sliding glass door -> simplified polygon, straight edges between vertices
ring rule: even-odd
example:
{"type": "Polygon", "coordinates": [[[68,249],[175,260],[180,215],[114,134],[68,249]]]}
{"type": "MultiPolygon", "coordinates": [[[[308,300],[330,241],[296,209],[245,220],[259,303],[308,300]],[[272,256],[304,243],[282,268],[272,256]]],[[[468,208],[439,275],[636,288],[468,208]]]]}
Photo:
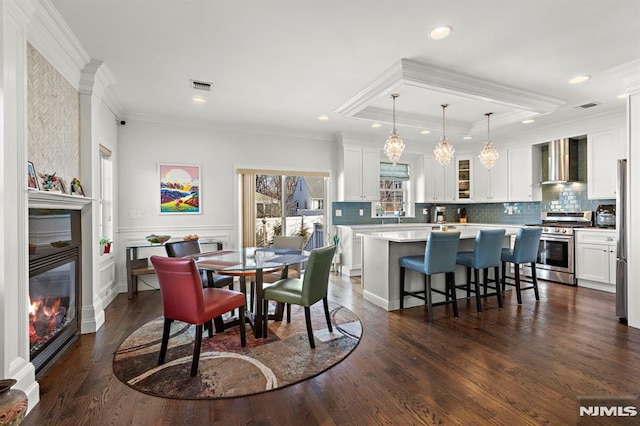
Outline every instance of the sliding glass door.
{"type": "Polygon", "coordinates": [[[305,248],[311,249],[325,245],[324,226],[326,222],[325,210],[326,200],[326,186],[327,176],[306,173],[302,174],[294,172],[285,173],[281,172],[265,173],[265,171],[256,171],[250,174],[244,173],[243,180],[243,198],[246,206],[249,201],[254,207],[250,209],[246,207],[243,213],[243,239],[245,245],[249,244],[251,239],[249,233],[255,238],[253,245],[260,247],[266,247],[273,244],[273,237],[278,235],[297,236],[305,236],[305,248]],[[250,220],[248,216],[250,212],[254,215],[250,220]]]}

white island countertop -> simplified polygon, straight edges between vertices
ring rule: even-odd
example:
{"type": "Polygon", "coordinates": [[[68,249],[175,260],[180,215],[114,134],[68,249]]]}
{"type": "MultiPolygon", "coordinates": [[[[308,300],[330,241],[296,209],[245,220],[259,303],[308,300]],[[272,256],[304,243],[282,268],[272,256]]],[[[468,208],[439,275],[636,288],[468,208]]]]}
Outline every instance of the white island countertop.
{"type": "MultiPolygon", "coordinates": [[[[479,230],[482,229],[496,229],[502,227],[498,225],[494,225],[492,226],[480,226],[476,227],[472,226],[467,226],[453,229],[450,227],[448,231],[430,230],[413,230],[397,231],[373,232],[358,234],[363,237],[367,237],[386,241],[399,243],[408,242],[419,242],[427,240],[430,232],[447,232],[460,231],[461,233],[460,239],[475,239],[479,230]]],[[[506,236],[515,235],[519,227],[513,226],[505,226],[506,236]]]]}
{"type": "MultiPolygon", "coordinates": [[[[498,229],[502,228],[506,230],[502,245],[509,248],[511,236],[518,232],[519,226],[503,226],[474,224],[454,228],[450,226],[448,231],[444,231],[428,229],[410,230],[390,230],[386,232],[377,232],[361,233],[362,243],[362,275],[361,282],[364,299],[369,301],[389,311],[399,309],[400,305],[400,274],[399,259],[405,256],[424,256],[426,242],[431,232],[448,232],[461,231],[458,251],[473,251],[476,237],[480,230],[498,229]]],[[[408,270],[405,276],[405,290],[410,291],[419,291],[424,288],[424,275],[417,272],[408,270]]],[[[466,282],[466,268],[462,265],[456,265],[455,282],[462,283],[466,282]]],[[[435,274],[432,278],[432,287],[444,291],[444,274],[435,274]]],[[[424,301],[416,298],[406,297],[404,303],[405,307],[424,305],[424,301]]],[[[457,290],[457,298],[466,298],[466,292],[462,290],[457,290]]],[[[443,301],[444,297],[436,294],[433,301],[437,303],[443,301]]]]}

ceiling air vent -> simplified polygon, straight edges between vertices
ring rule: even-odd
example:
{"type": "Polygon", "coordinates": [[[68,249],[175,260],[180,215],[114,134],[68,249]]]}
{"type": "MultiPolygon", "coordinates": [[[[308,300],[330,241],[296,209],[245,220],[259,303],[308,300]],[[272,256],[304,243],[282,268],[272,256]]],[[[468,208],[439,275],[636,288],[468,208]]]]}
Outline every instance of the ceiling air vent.
{"type": "Polygon", "coordinates": [[[588,109],[599,105],[598,103],[590,102],[591,103],[586,103],[578,106],[575,108],[582,109],[588,109]]]}
{"type": "Polygon", "coordinates": [[[195,80],[190,80],[190,84],[192,89],[206,91],[210,91],[211,89],[212,83],[208,82],[201,81],[195,80]]]}

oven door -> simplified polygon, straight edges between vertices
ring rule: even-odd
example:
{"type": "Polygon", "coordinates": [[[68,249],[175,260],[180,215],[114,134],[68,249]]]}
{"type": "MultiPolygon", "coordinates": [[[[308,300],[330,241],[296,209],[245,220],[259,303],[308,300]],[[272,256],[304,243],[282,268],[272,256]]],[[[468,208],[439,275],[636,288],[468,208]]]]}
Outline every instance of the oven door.
{"type": "Polygon", "coordinates": [[[573,236],[560,236],[542,235],[539,244],[536,265],[538,269],[542,269],[573,274],[574,270],[574,257],[573,236]]]}

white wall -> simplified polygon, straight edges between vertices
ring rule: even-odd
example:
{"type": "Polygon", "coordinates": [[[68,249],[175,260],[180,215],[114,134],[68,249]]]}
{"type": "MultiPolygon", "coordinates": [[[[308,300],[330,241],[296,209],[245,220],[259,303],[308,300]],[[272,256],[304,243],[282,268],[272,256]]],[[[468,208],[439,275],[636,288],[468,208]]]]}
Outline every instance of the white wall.
{"type": "Polygon", "coordinates": [[[237,247],[240,216],[237,168],[254,168],[286,170],[331,172],[334,176],[335,146],[332,139],[311,134],[282,131],[250,131],[218,127],[200,127],[192,125],[161,123],[127,118],[126,125],[118,127],[118,178],[117,203],[119,223],[116,239],[118,279],[122,291],[126,291],[126,276],[124,248],[128,242],[138,241],[150,233],[167,234],[178,239],[187,234],[193,234],[220,239],[232,247],[237,247]],[[201,165],[201,193],[202,215],[159,215],[159,190],[158,163],[167,163],[201,165]]]}

